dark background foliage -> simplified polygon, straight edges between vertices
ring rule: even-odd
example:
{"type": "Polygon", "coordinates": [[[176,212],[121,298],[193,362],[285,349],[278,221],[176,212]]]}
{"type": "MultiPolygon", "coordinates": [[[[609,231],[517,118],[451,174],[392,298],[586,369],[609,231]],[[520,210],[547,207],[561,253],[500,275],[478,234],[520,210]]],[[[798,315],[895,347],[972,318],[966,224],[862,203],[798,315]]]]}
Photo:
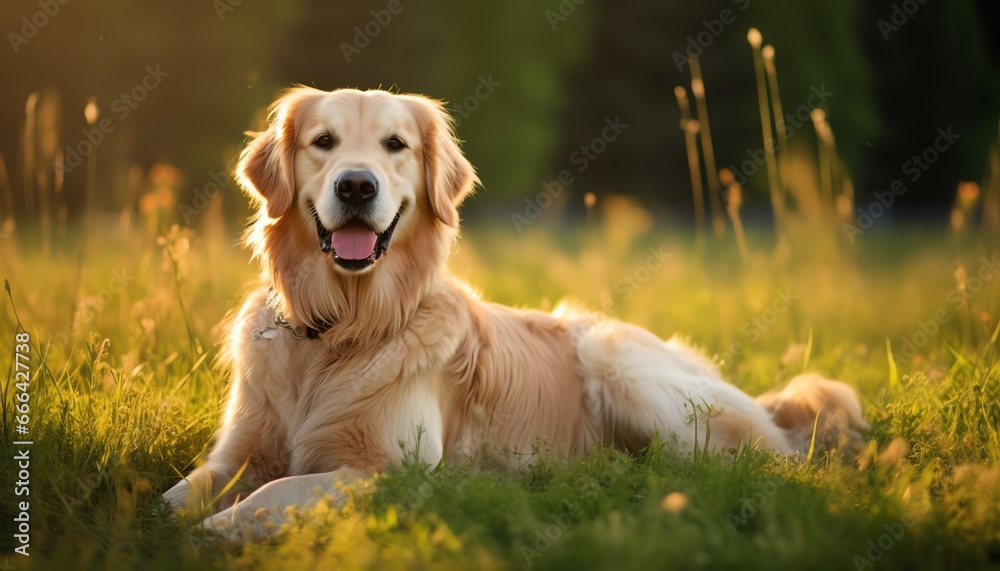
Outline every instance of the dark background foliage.
{"type": "MultiPolygon", "coordinates": [[[[110,206],[125,207],[130,199],[119,191],[131,174],[159,162],[176,165],[184,175],[181,198],[210,181],[210,174],[229,165],[244,141],[243,130],[261,128],[265,107],[282,88],[297,82],[326,89],[349,86],[421,92],[447,101],[461,119],[458,132],[473,163],[478,167],[486,189],[466,209],[467,215],[487,216],[498,205],[522,204],[569,165],[573,152],[601,133],[605,120],[618,117],[630,127],[568,187],[570,199],[587,192],[628,194],[684,220],[690,211],[690,185],[673,86],[687,85],[691,77],[674,62],[707,29],[712,38],[700,53],[719,167],[739,164],[761,141],[753,63],[745,32],[755,26],[775,49],[782,99],[787,111],[805,103],[814,86],[834,92],[825,106],[841,156],[855,184],[859,205],[899,176],[903,162],[933,142],[936,129],[950,126],[963,137],[911,190],[891,216],[945,218],[959,180],[983,180],[989,146],[996,140],[1000,90],[996,5],[988,0],[896,0],[813,2],[790,0],[712,0],[704,2],[654,2],[594,0],[485,3],[448,0],[399,0],[401,8],[361,49],[344,51],[362,29],[390,4],[388,0],[334,3],[317,0],[259,3],[230,0],[178,0],[129,3],[106,0],[14,0],[0,5],[0,21],[8,43],[0,53],[6,84],[0,92],[0,148],[13,188],[23,185],[25,100],[38,90],[59,139],[39,142],[41,156],[84,140],[84,105],[92,95],[107,117],[110,102],[142,81],[146,66],[159,66],[170,75],[98,146],[98,180],[110,206]],[[57,4],[59,10],[29,38],[24,21],[57,4]],[[904,7],[917,11],[893,31],[882,26],[904,7]],[[478,85],[491,81],[498,84],[485,100],[474,99],[478,85]],[[717,26],[723,9],[734,12],[734,22],[717,26]]],[[[759,173],[747,183],[746,202],[762,214],[767,212],[767,183],[759,173]]],[[[85,168],[66,174],[65,193],[77,197],[85,184],[85,168]]],[[[814,147],[813,129],[808,125],[794,142],[814,147]]],[[[227,199],[228,210],[243,213],[241,199],[227,199]]]]}

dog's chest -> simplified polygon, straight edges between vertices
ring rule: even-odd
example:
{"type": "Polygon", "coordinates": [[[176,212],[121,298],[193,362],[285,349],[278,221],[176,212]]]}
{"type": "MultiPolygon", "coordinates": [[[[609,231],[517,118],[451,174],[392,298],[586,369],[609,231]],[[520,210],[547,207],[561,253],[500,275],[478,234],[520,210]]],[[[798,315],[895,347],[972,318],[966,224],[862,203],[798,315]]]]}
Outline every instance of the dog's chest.
{"type": "Polygon", "coordinates": [[[285,458],[279,471],[289,475],[332,470],[344,465],[380,469],[412,452],[434,465],[442,455],[442,388],[448,381],[448,363],[456,351],[460,339],[450,321],[441,317],[441,304],[431,304],[412,315],[404,329],[383,342],[360,347],[329,347],[323,339],[298,338],[285,328],[276,328],[265,337],[253,336],[254,330],[274,327],[274,312],[261,303],[262,295],[247,305],[234,334],[237,374],[235,390],[236,406],[250,412],[239,417],[265,428],[260,445],[285,458]]]}
{"type": "Polygon", "coordinates": [[[418,453],[434,463],[440,458],[440,442],[441,423],[438,404],[440,380],[427,368],[408,366],[408,357],[414,357],[404,336],[371,352],[335,353],[317,340],[296,340],[293,344],[283,339],[271,346],[265,362],[275,382],[261,384],[269,408],[276,413],[284,448],[290,452],[288,471],[290,475],[331,470],[346,464],[380,469],[388,463],[401,460],[404,453],[418,453]]]}

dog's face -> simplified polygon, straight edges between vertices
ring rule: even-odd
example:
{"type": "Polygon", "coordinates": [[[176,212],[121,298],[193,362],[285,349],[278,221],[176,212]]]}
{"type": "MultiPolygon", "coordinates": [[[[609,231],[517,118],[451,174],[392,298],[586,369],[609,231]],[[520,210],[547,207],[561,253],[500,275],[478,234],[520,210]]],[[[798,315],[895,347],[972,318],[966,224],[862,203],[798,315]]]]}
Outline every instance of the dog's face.
{"type": "Polygon", "coordinates": [[[329,92],[299,87],[282,97],[273,105],[269,129],[252,141],[244,152],[237,171],[241,184],[260,201],[261,212],[274,221],[288,216],[292,208],[314,228],[316,251],[328,256],[338,273],[357,274],[372,271],[393,243],[421,239],[420,224],[442,224],[455,228],[458,223],[457,205],[472,188],[476,178],[471,166],[461,153],[451,131],[450,120],[440,104],[420,96],[391,94],[383,91],[338,90],[329,92]]]}

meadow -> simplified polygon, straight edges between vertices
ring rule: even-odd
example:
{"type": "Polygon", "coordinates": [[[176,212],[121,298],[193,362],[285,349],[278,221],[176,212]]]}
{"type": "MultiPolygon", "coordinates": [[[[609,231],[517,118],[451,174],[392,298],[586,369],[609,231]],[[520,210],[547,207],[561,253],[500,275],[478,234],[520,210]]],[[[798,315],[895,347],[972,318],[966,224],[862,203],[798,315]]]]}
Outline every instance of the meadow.
{"type": "Polygon", "coordinates": [[[893,233],[869,233],[850,243],[836,224],[788,223],[783,246],[768,228],[748,228],[742,256],[732,233],[692,240],[690,229],[670,229],[628,199],[597,200],[587,224],[534,223],[519,236],[509,224],[478,224],[466,229],[451,260],[451,270],[495,302],[549,308],[564,299],[646,327],[664,338],[679,334],[714,357],[729,381],[755,395],[806,371],[817,371],[857,387],[872,428],[870,445],[856,462],[816,450],[810,462],[800,462],[747,449],[686,459],[656,444],[634,456],[603,447],[565,464],[550,460],[541,441],[536,466],[517,474],[483,460],[429,467],[407,462],[350,491],[346,506],[300,513],[277,540],[236,548],[166,516],[159,496],[203,456],[211,441],[227,386],[226,372],[213,366],[221,320],[257,272],[236,242],[239,227],[222,216],[217,199],[202,210],[191,227],[174,225],[179,210],[168,193],[149,192],[135,211],[89,217],[81,226],[54,229],[48,242],[33,227],[9,228],[0,246],[9,295],[0,314],[0,362],[4,367],[0,453],[8,460],[18,454],[15,337],[16,330],[30,334],[30,558],[17,555],[10,521],[21,512],[15,490],[19,468],[9,460],[0,464],[3,563],[10,569],[420,569],[719,568],[928,569],[1000,567],[1000,252],[996,238],[961,225],[948,229],[897,228],[893,233]]]}

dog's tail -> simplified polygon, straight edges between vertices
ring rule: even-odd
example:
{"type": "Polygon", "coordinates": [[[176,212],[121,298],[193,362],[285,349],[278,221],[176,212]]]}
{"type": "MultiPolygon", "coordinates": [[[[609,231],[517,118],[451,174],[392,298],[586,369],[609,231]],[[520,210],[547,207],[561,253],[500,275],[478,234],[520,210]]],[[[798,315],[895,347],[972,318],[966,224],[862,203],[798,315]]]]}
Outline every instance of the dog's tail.
{"type": "Polygon", "coordinates": [[[760,396],[755,400],[771,414],[773,422],[784,431],[795,451],[806,454],[814,443],[817,452],[821,447],[827,451],[839,450],[846,458],[855,458],[863,449],[865,441],[864,435],[870,428],[867,422],[863,419],[859,400],[855,390],[843,383],[829,380],[817,374],[805,374],[794,378],[784,389],[769,392],[760,396]]]}

